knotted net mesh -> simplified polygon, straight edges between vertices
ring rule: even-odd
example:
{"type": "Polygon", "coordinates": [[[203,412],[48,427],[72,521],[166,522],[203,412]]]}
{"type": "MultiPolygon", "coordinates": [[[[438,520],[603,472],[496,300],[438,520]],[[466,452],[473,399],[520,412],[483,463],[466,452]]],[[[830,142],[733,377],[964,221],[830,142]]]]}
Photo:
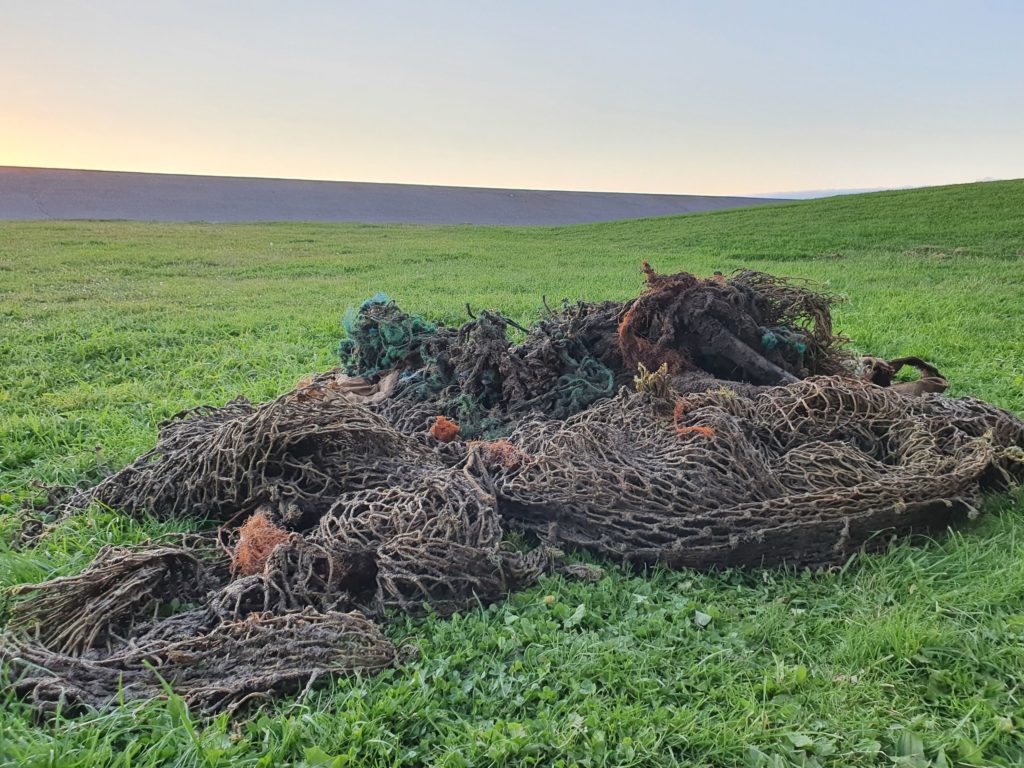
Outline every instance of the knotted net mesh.
{"type": "Polygon", "coordinates": [[[279,695],[300,692],[331,675],[379,671],[406,656],[381,630],[391,615],[429,610],[442,615],[503,597],[555,569],[588,579],[594,571],[564,562],[563,552],[581,550],[624,564],[702,567],[838,564],[860,549],[885,543],[889,535],[937,530],[978,509],[980,494],[1024,481],[1024,423],[1008,412],[971,398],[949,399],[940,393],[946,382],[930,367],[924,389],[881,386],[878,360],[861,375],[831,325],[830,297],[797,283],[746,270],[729,276],[657,275],[645,265],[648,287],[629,303],[563,304],[511,341],[508,319],[482,311],[460,328],[446,328],[408,314],[380,295],[348,317],[341,369],[312,378],[274,401],[256,405],[244,400],[182,412],[162,425],[154,449],[92,488],[54,495],[50,514],[58,519],[99,502],[127,513],[208,520],[215,529],[128,548],[106,548],[81,574],[13,589],[11,618],[0,639],[8,683],[44,710],[101,707],[118,698],[152,698],[173,690],[199,711],[237,710],[279,695]],[[508,532],[522,533],[529,547],[510,545],[508,532]]]}

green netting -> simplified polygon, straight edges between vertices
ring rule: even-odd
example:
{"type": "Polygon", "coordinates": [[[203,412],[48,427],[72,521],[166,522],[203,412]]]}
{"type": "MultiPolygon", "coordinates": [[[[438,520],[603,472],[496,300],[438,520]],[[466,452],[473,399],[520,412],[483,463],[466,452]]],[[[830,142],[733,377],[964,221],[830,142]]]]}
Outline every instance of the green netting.
{"type": "Polygon", "coordinates": [[[615,392],[615,372],[589,349],[585,339],[572,334],[572,318],[589,309],[586,305],[564,305],[561,311],[525,330],[497,312],[482,311],[459,329],[435,325],[401,310],[395,303],[379,296],[366,302],[344,322],[350,336],[340,345],[342,367],[350,374],[371,377],[385,370],[397,368],[402,371],[393,399],[397,408],[412,403],[430,403],[431,407],[412,428],[425,429],[427,420],[443,415],[458,422],[462,438],[495,437],[508,433],[518,415],[537,411],[553,418],[564,418],[615,392]],[[509,327],[521,328],[528,336],[518,345],[509,338],[509,327]]]}
{"type": "Polygon", "coordinates": [[[359,310],[350,309],[343,318],[342,324],[348,336],[339,344],[339,353],[343,366],[351,373],[372,375],[398,367],[405,367],[422,361],[423,345],[437,333],[437,326],[416,315],[405,313],[383,293],[379,293],[363,303],[359,310]]]}

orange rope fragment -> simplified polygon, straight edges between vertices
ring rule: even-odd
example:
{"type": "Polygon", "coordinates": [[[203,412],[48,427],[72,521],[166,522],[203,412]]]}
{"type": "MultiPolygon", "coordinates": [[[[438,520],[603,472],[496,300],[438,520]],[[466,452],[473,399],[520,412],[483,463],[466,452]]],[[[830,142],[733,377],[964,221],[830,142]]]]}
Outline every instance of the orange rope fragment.
{"type": "Polygon", "coordinates": [[[675,431],[679,434],[698,434],[705,437],[714,437],[716,433],[713,428],[704,426],[677,426],[675,431]]]}
{"type": "Polygon", "coordinates": [[[681,418],[689,407],[689,402],[682,398],[676,399],[676,401],[673,413],[673,423],[678,427],[681,418]]]}
{"type": "Polygon", "coordinates": [[[677,399],[673,413],[673,422],[677,434],[698,434],[707,437],[714,437],[716,433],[713,428],[704,426],[683,426],[679,423],[681,418],[689,407],[690,403],[682,398],[677,399]]]}

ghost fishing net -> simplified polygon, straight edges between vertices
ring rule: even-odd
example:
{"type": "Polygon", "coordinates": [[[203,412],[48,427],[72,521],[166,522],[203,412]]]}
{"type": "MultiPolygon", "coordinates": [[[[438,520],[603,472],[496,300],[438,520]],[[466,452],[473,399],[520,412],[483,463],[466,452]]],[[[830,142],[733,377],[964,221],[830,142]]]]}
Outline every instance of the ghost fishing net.
{"type": "Polygon", "coordinates": [[[340,349],[344,368],[353,376],[372,376],[390,368],[401,371],[392,396],[379,410],[402,431],[421,435],[439,415],[458,424],[461,438],[493,438],[508,432],[523,413],[540,412],[551,418],[564,418],[615,392],[616,370],[602,357],[597,338],[614,333],[618,305],[566,304],[559,313],[552,312],[528,330],[495,312],[482,311],[459,329],[433,326],[405,312],[382,296],[362,306],[357,319],[349,321],[350,335],[340,349]],[[525,333],[525,341],[516,345],[509,338],[510,327],[525,333]]]}
{"type": "Polygon", "coordinates": [[[862,547],[882,545],[887,535],[931,531],[977,511],[981,493],[1024,482],[1024,423],[1005,411],[969,398],[944,398],[945,379],[923,360],[867,361],[860,373],[831,324],[831,298],[799,283],[745,270],[729,276],[658,275],[645,265],[648,286],[630,302],[564,303],[525,329],[495,312],[477,312],[459,329],[432,324],[378,295],[347,317],[341,369],[319,375],[268,404],[239,401],[182,412],[162,425],[154,449],[90,489],[54,495],[51,513],[59,518],[98,502],[127,513],[203,519],[215,530],[105,551],[81,574],[14,589],[0,653],[11,686],[44,710],[101,707],[117,698],[152,698],[172,689],[200,712],[243,709],[275,696],[297,693],[334,674],[373,673],[404,657],[380,629],[394,612],[450,612],[496,600],[555,569],[588,579],[594,571],[561,562],[563,551],[582,550],[625,564],[699,567],[837,564],[862,547]],[[922,371],[918,382],[892,384],[895,372],[906,364],[922,371]],[[512,547],[506,533],[522,533],[533,549],[512,547]]]}
{"type": "Polygon", "coordinates": [[[1022,479],[1019,448],[1024,440],[1024,425],[1010,414],[978,401],[910,397],[863,382],[841,377],[816,377],[744,397],[727,388],[668,400],[625,391],[559,424],[536,420],[524,423],[508,438],[527,458],[518,467],[495,470],[500,513],[505,521],[560,546],[575,547],[629,563],[701,568],[789,563],[825,565],[843,561],[879,533],[941,530],[957,517],[977,511],[982,489],[1010,486],[1022,479]]]}

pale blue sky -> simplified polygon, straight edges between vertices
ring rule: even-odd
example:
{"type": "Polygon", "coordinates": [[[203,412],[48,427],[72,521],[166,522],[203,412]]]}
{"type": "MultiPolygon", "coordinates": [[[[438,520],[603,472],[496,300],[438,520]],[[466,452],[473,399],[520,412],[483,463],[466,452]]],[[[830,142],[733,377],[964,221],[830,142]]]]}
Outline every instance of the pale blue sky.
{"type": "Polygon", "coordinates": [[[610,2],[221,2],[0,0],[0,164],[485,186],[715,194],[741,194],[828,188],[885,187],[1024,177],[1024,1],[610,2]]]}

